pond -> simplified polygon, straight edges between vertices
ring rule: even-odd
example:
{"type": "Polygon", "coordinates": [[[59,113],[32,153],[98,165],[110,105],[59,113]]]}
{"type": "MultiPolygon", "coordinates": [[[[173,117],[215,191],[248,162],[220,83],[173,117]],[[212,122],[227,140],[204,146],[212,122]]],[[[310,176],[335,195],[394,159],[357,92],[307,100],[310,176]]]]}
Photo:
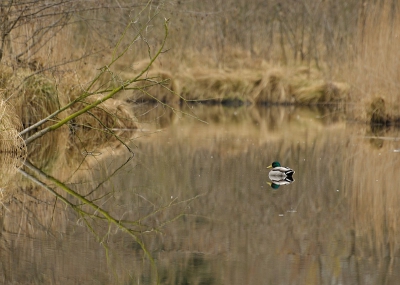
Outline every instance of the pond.
{"type": "Polygon", "coordinates": [[[16,181],[19,188],[11,202],[2,208],[2,284],[156,284],[158,279],[161,284],[396,284],[400,270],[400,174],[400,138],[398,129],[371,128],[367,125],[346,121],[343,106],[324,106],[312,108],[288,106],[230,106],[195,104],[183,107],[184,114],[159,105],[133,106],[142,128],[122,135],[131,138],[129,145],[133,150],[133,155],[125,147],[112,143],[77,151],[72,155],[62,155],[60,150],[46,151],[51,155],[64,157],[56,163],[37,157],[32,162],[48,174],[46,186],[40,187],[21,175],[16,181]],[[270,187],[267,166],[276,160],[294,170],[293,183],[274,189],[270,187]],[[57,190],[57,196],[50,191],[61,188],[66,191],[57,190]]]}

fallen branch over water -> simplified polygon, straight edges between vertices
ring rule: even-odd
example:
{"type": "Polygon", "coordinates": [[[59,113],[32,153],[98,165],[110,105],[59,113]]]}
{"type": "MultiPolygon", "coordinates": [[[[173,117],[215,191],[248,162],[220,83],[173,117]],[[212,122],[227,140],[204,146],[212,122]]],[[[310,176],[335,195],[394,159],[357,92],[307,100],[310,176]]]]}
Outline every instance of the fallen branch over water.
{"type": "MultiPolygon", "coordinates": [[[[136,75],[130,79],[126,80],[119,86],[107,92],[107,94],[98,99],[56,123],[41,130],[35,133],[26,139],[25,140],[25,144],[27,145],[49,132],[57,129],[79,116],[87,112],[113,97],[120,92],[129,88],[132,84],[142,80],[142,76],[147,72],[155,61],[163,51],[168,34],[168,19],[165,19],[164,24],[164,31],[165,33],[162,42],[155,55],[151,56],[147,65],[136,75]]],[[[100,73],[93,79],[83,94],[68,104],[42,120],[20,132],[21,136],[39,127],[54,118],[62,112],[70,108],[75,104],[92,95],[104,93],[104,90],[97,90],[93,91],[91,90],[103,75],[111,73],[110,67],[127,52],[127,51],[141,35],[149,23],[157,14],[149,19],[147,24],[143,26],[141,30],[137,34],[130,42],[131,43],[118,54],[118,49],[122,40],[126,35],[128,29],[134,22],[132,21],[128,24],[116,47],[115,47],[112,60],[108,65],[100,69],[100,73]]],[[[150,46],[149,48],[149,56],[150,54],[150,46]]]]}

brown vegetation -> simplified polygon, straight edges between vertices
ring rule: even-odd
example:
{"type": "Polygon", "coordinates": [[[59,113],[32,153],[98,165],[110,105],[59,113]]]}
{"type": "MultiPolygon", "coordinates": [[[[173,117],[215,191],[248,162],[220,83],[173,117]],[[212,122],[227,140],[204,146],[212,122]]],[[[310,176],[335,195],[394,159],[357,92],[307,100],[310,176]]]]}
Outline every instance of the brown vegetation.
{"type": "Polygon", "coordinates": [[[382,3],[376,4],[365,2],[361,11],[363,21],[358,23],[358,30],[353,42],[349,53],[351,56],[349,61],[344,65],[343,72],[343,77],[347,79],[352,86],[352,94],[350,98],[350,102],[355,104],[353,108],[349,108],[348,116],[351,118],[372,123],[389,124],[398,122],[400,117],[399,95],[400,69],[400,51],[396,48],[400,43],[400,7],[397,2],[387,1],[382,1],[382,3]]]}
{"type": "Polygon", "coordinates": [[[9,182],[13,180],[18,168],[21,167],[27,154],[25,145],[22,138],[18,134],[18,132],[21,128],[19,118],[15,115],[13,107],[4,101],[0,100],[0,174],[0,203],[8,198],[7,191],[4,191],[4,187],[9,184],[9,182]]]}
{"type": "MultiPolygon", "coordinates": [[[[164,80],[164,86],[154,86],[146,93],[125,92],[123,98],[139,100],[158,100],[172,104],[186,100],[211,100],[216,102],[287,103],[310,104],[332,102],[355,102],[357,107],[348,111],[349,118],[367,121],[374,120],[368,110],[373,98],[380,96],[385,102],[388,121],[396,121],[400,111],[396,103],[399,78],[398,57],[399,7],[388,0],[377,3],[353,1],[326,1],[322,3],[309,0],[295,1],[251,1],[231,0],[223,2],[208,1],[166,2],[150,1],[149,5],[161,15],[145,31],[143,36],[118,64],[112,79],[116,84],[139,69],[147,53],[147,47],[153,47],[160,39],[163,25],[157,25],[164,18],[171,18],[170,31],[166,51],[147,76],[156,76],[164,80]]],[[[143,24],[139,8],[126,1],[120,1],[120,7],[114,7],[111,2],[103,1],[94,10],[89,4],[76,0],[71,8],[62,10],[69,18],[59,18],[61,23],[57,32],[40,39],[48,39],[45,45],[35,45],[34,53],[24,52],[25,46],[33,43],[30,38],[25,45],[13,39],[23,39],[25,34],[46,27],[55,29],[48,17],[40,22],[19,21],[17,26],[12,26],[22,6],[14,5],[7,16],[7,29],[3,34],[4,39],[3,62],[15,68],[13,61],[18,55],[34,72],[51,71],[63,87],[62,77],[72,79],[67,75],[72,69],[77,76],[68,85],[86,82],[96,68],[106,63],[111,53],[109,46],[114,46],[128,19],[136,19],[139,26],[143,24]],[[24,30],[24,26],[31,23],[37,23],[24,30]],[[113,17],[117,15],[121,21],[116,23],[113,17]]],[[[56,6],[42,6],[52,12],[56,6]]],[[[72,97],[66,92],[61,93],[65,98],[72,97]]],[[[59,5],[65,8],[66,2],[60,1],[59,5]]]]}
{"type": "MultiPolygon", "coordinates": [[[[159,261],[169,264],[169,252],[183,251],[226,256],[228,260],[243,260],[264,276],[259,268],[276,269],[276,251],[306,269],[305,283],[318,283],[317,270],[336,279],[342,269],[339,262],[348,261],[351,266],[358,267],[360,257],[371,256],[381,261],[384,256],[393,260],[400,250],[396,191],[400,182],[395,172],[399,163],[397,158],[388,165],[394,145],[382,155],[377,153],[382,144],[365,145],[356,138],[343,135],[342,124],[324,125],[323,110],[308,121],[315,127],[304,130],[303,110],[286,117],[278,111],[261,109],[257,104],[282,103],[289,104],[354,103],[347,114],[349,118],[375,123],[389,124],[398,120],[399,44],[399,8],[395,2],[364,3],[359,1],[293,1],[232,0],[228,1],[148,2],[164,16],[172,18],[169,42],[163,54],[146,74],[146,80],[122,90],[121,94],[74,118],[69,125],[38,139],[30,148],[30,158],[45,170],[62,155],[57,148],[67,149],[71,142],[79,142],[84,150],[74,153],[84,157],[73,166],[83,173],[86,166],[93,171],[88,178],[68,179],[80,192],[73,198],[85,198],[71,209],[84,209],[89,203],[97,214],[107,208],[122,217],[127,213],[135,215],[153,230],[152,225],[162,227],[176,216],[191,211],[187,206],[158,213],[154,201],[162,201],[159,205],[170,205],[170,199],[193,198],[205,189],[210,200],[196,200],[193,215],[180,220],[186,226],[166,228],[165,234],[170,236],[160,250],[158,241],[163,235],[149,237],[150,247],[161,255],[159,261]],[[206,147],[195,133],[199,133],[199,126],[178,131],[189,139],[170,144],[167,137],[162,149],[144,139],[139,142],[143,153],[141,169],[134,173],[141,181],[122,179],[108,167],[124,155],[114,155],[114,147],[103,161],[97,157],[97,150],[86,148],[92,142],[101,143],[110,139],[119,128],[136,129],[138,124],[127,104],[127,99],[165,102],[174,106],[181,102],[196,101],[249,104],[250,112],[215,105],[205,117],[216,126],[207,130],[212,145],[206,147]],[[308,177],[292,185],[296,191],[275,193],[259,190],[265,181],[260,153],[269,158],[277,156],[297,164],[298,173],[308,177]],[[136,187],[153,187],[154,176],[162,186],[160,191],[149,191],[147,198],[139,197],[136,187]],[[284,139],[275,133],[286,121],[296,121],[282,134],[295,140],[284,139]],[[330,134],[321,141],[315,139],[318,127],[330,134]],[[287,219],[286,211],[292,206],[303,210],[287,219]],[[117,198],[115,207],[107,203],[109,192],[117,198]],[[252,178],[247,181],[241,178],[245,167],[252,178]],[[86,195],[103,205],[86,202],[86,195]],[[222,124],[228,117],[235,123],[228,126],[222,124]],[[92,183],[91,188],[79,187],[88,181],[92,183]],[[262,266],[256,263],[256,256],[262,256],[262,266]],[[150,176],[146,162],[154,167],[150,176]],[[156,211],[154,217],[148,218],[146,213],[156,211]],[[83,164],[88,157],[94,164],[83,164]],[[254,243],[242,243],[251,237],[254,243]],[[231,133],[221,138],[222,131],[231,133]],[[170,173],[171,165],[179,166],[170,173]],[[210,179],[202,179],[207,171],[210,179]],[[45,148],[49,141],[54,148],[45,148]],[[97,171],[100,182],[93,175],[97,171]],[[286,213],[282,220],[278,213],[286,213]],[[146,90],[135,88],[149,86],[146,90]]],[[[9,27],[0,33],[2,63],[13,71],[1,68],[0,74],[2,97],[14,105],[24,125],[28,126],[84,94],[87,83],[100,67],[108,73],[95,84],[96,91],[78,101],[63,117],[98,100],[102,93],[122,85],[143,66],[143,58],[151,56],[160,40],[159,26],[145,26],[136,45],[119,44],[130,47],[112,71],[107,64],[115,54],[106,46],[116,44],[115,34],[120,34],[123,26],[115,21],[138,17],[137,8],[122,0],[119,9],[100,9],[68,10],[62,19],[62,28],[36,46],[31,36],[27,41],[15,41],[47,29],[40,25],[17,21],[18,7],[5,17],[1,6],[2,27],[9,27]],[[100,25],[92,25],[90,18],[103,20],[100,25]],[[11,29],[13,21],[20,24],[11,29]]],[[[173,109],[160,104],[164,109],[162,127],[177,121],[177,109],[196,115],[196,111],[187,103],[173,109]]],[[[13,141],[22,141],[15,131],[20,123],[12,112],[3,117],[12,122],[10,128],[1,121],[5,139],[11,129],[13,141]]],[[[67,217],[59,218],[63,224],[53,223],[47,210],[38,215],[62,233],[74,232],[65,226],[67,217]]],[[[101,225],[97,236],[100,245],[108,236],[107,223],[101,225]]],[[[10,154],[24,156],[25,152],[12,144],[10,154]]],[[[10,223],[14,233],[20,230],[18,223],[10,223]]],[[[9,150],[9,140],[4,140],[1,148],[9,150]]],[[[4,181],[13,177],[7,173],[1,176],[4,181]]],[[[232,278],[231,283],[242,282],[241,278],[232,278]]],[[[124,177],[133,176],[130,167],[124,177]]],[[[58,122],[64,118],[60,115],[52,119],[58,122]]],[[[123,221],[114,219],[116,226],[123,221]]]]}
{"type": "Polygon", "coordinates": [[[399,202],[398,187],[400,180],[396,170],[400,167],[400,162],[398,156],[392,152],[398,145],[395,139],[391,140],[387,140],[384,144],[381,142],[378,149],[376,144],[379,138],[374,138],[369,146],[364,142],[360,141],[352,144],[348,151],[354,155],[354,158],[349,158],[345,165],[344,171],[348,171],[345,176],[348,186],[348,194],[351,202],[352,216],[354,223],[355,231],[355,235],[359,244],[364,247],[357,249],[357,253],[361,256],[373,256],[388,257],[392,259],[400,253],[400,230],[399,226],[400,220],[400,211],[397,206],[399,202]]]}
{"type": "Polygon", "coordinates": [[[130,98],[136,101],[140,98],[144,100],[159,101],[170,104],[174,104],[178,102],[203,101],[214,103],[230,103],[235,102],[239,104],[300,104],[333,103],[344,102],[348,97],[349,88],[346,84],[324,80],[321,73],[313,71],[311,75],[307,68],[285,67],[274,67],[265,62],[260,66],[256,66],[252,68],[230,69],[203,67],[183,68],[176,70],[173,75],[157,66],[152,68],[148,77],[156,77],[167,80],[164,87],[158,86],[148,90],[151,96],[143,98],[143,94],[139,92],[133,93],[130,98]],[[172,90],[173,94],[168,91],[172,90]]]}
{"type": "MultiPolygon", "coordinates": [[[[121,131],[133,130],[138,128],[138,124],[137,120],[133,115],[131,110],[127,106],[126,102],[115,99],[109,99],[98,107],[86,113],[79,116],[70,123],[70,132],[74,141],[78,142],[84,146],[88,144],[92,145],[93,143],[102,144],[121,131]]],[[[85,102],[80,102],[73,106],[72,111],[76,111],[102,97],[99,96],[92,96],[85,102]]]]}

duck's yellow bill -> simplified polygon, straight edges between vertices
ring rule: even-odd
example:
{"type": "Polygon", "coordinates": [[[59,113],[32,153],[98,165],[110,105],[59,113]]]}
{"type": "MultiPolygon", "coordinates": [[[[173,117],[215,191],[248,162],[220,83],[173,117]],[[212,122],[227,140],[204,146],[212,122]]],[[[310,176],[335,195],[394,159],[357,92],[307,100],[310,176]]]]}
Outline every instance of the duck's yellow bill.
{"type": "Polygon", "coordinates": [[[272,165],[268,165],[270,166],[267,166],[267,168],[272,168],[272,165]]]}

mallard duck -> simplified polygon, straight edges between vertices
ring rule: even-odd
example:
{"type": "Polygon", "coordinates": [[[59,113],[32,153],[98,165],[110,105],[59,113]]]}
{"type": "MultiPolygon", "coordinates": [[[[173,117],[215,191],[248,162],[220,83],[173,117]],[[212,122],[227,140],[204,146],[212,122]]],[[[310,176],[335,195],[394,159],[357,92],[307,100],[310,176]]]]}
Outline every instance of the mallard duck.
{"type": "MultiPolygon", "coordinates": [[[[290,168],[281,166],[279,162],[275,161],[272,164],[267,167],[268,168],[272,168],[272,169],[269,173],[269,177],[273,182],[278,181],[286,181],[290,183],[293,182],[293,177],[292,177],[295,172],[295,171],[290,168]]],[[[281,185],[284,183],[280,184],[281,185]]]]}

